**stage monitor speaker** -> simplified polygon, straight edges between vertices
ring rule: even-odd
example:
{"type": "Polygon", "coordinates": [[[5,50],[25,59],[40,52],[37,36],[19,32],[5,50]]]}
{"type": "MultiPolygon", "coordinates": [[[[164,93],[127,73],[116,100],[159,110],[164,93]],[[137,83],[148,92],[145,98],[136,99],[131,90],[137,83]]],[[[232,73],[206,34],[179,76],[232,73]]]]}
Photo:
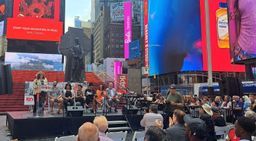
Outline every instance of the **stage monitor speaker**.
{"type": "Polygon", "coordinates": [[[137,114],[139,110],[140,109],[135,106],[130,106],[128,107],[125,105],[122,110],[122,113],[127,115],[128,114],[137,114]]]}
{"type": "Polygon", "coordinates": [[[5,94],[6,90],[5,92],[5,78],[4,69],[4,65],[2,64],[0,64],[0,94],[5,94]]]}
{"type": "Polygon", "coordinates": [[[70,117],[78,117],[83,116],[83,114],[84,108],[81,106],[67,106],[67,116],[70,117]]]}
{"type": "Polygon", "coordinates": [[[9,64],[5,65],[4,66],[4,72],[5,76],[6,80],[5,78],[5,83],[6,85],[5,86],[6,94],[12,94],[13,92],[13,81],[12,76],[11,65],[9,64]]]}

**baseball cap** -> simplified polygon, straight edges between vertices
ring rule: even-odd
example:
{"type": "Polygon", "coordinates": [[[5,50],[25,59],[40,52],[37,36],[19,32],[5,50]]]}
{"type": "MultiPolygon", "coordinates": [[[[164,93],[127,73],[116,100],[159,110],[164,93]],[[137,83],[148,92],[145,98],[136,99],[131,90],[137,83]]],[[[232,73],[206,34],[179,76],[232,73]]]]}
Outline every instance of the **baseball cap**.
{"type": "Polygon", "coordinates": [[[185,115],[184,118],[184,120],[191,132],[193,136],[195,136],[200,139],[203,139],[207,137],[207,128],[205,122],[199,118],[192,118],[191,116],[187,115],[185,115]]]}
{"type": "Polygon", "coordinates": [[[175,84],[171,84],[170,87],[170,89],[176,89],[176,85],[175,84]]]}

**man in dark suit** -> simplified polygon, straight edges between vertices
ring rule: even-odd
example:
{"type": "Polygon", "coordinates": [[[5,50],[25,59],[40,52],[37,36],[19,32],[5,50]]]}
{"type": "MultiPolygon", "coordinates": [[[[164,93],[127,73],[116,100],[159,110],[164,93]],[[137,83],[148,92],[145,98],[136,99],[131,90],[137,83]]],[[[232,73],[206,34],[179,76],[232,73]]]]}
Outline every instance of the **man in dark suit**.
{"type": "Polygon", "coordinates": [[[172,118],[170,116],[169,123],[169,128],[166,130],[167,134],[166,133],[168,141],[187,141],[187,139],[185,133],[185,128],[184,123],[185,125],[184,119],[183,119],[185,115],[185,114],[186,113],[181,110],[178,109],[174,110],[172,118]]]}

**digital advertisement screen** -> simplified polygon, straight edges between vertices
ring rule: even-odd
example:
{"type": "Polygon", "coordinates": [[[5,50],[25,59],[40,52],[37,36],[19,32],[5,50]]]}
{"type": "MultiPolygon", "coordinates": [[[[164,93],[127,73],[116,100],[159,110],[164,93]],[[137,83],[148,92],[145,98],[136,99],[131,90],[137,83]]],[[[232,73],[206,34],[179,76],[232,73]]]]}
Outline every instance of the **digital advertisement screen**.
{"type": "Polygon", "coordinates": [[[12,18],[8,18],[7,31],[7,38],[10,39],[35,40],[50,41],[59,41],[61,36],[63,33],[63,22],[60,21],[60,0],[14,0],[13,12],[13,16],[12,18]]]}
{"type": "Polygon", "coordinates": [[[11,64],[12,70],[38,70],[57,71],[63,71],[62,56],[63,55],[57,54],[49,54],[31,53],[24,53],[10,52],[6,52],[5,57],[5,63],[7,64],[11,64]]]}
{"type": "MultiPolygon", "coordinates": [[[[227,5],[226,0],[216,0],[212,1],[209,1],[209,7],[210,29],[210,42],[212,61],[212,70],[216,72],[244,72],[246,68],[242,65],[235,65],[231,63],[230,54],[230,50],[229,41],[231,36],[229,36],[228,28],[227,17],[228,16],[227,9],[227,5]]],[[[205,13],[204,0],[201,0],[201,19],[202,41],[203,63],[203,70],[206,71],[208,70],[207,54],[206,45],[206,34],[205,13]]]]}
{"type": "Polygon", "coordinates": [[[10,52],[30,53],[36,53],[53,54],[57,54],[61,52],[59,52],[58,43],[56,42],[43,41],[33,40],[22,40],[12,39],[8,39],[8,46],[7,51],[10,52]]]}
{"type": "Polygon", "coordinates": [[[229,22],[230,37],[231,53],[231,57],[233,62],[236,63],[242,62],[249,59],[255,59],[256,57],[256,4],[255,0],[228,0],[229,22]]]}
{"type": "Polygon", "coordinates": [[[153,75],[182,71],[199,71],[203,70],[202,58],[201,39],[201,31],[200,8],[200,0],[185,0],[165,0],[161,1],[153,0],[149,0],[148,14],[148,32],[149,46],[148,44],[149,52],[149,72],[151,76],[153,75]]]}

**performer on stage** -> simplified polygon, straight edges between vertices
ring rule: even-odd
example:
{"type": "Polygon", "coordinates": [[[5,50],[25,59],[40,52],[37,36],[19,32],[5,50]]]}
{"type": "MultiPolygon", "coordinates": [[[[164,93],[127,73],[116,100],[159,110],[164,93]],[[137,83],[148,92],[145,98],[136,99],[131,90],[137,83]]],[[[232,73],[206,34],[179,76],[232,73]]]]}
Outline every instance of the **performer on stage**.
{"type": "Polygon", "coordinates": [[[37,109],[38,111],[37,106],[38,102],[39,102],[39,108],[43,108],[47,92],[46,94],[46,92],[41,90],[41,88],[43,85],[47,85],[48,82],[46,78],[45,77],[44,73],[41,71],[39,71],[36,75],[36,77],[33,82],[34,95],[34,99],[35,103],[34,101],[33,113],[36,113],[37,109]],[[39,96],[39,101],[38,101],[37,96],[38,94],[39,96]]]}
{"type": "Polygon", "coordinates": [[[93,89],[93,85],[91,82],[88,87],[85,91],[85,98],[86,96],[85,104],[86,108],[88,108],[90,103],[94,101],[93,100],[95,94],[95,90],[93,89]]]}
{"type": "Polygon", "coordinates": [[[78,89],[76,93],[75,100],[76,102],[80,102],[80,103],[84,108],[85,101],[85,97],[82,90],[83,88],[83,87],[80,83],[78,86],[78,89]]]}
{"type": "Polygon", "coordinates": [[[74,101],[73,100],[74,97],[71,90],[72,90],[72,87],[70,83],[67,83],[65,86],[65,92],[62,97],[64,101],[64,106],[67,111],[67,106],[73,105],[74,101]]]}
{"type": "Polygon", "coordinates": [[[53,86],[50,92],[49,97],[50,103],[51,113],[53,113],[53,110],[54,102],[57,102],[58,104],[58,112],[56,113],[60,114],[62,110],[63,105],[62,92],[57,86],[58,82],[56,81],[54,81],[53,84],[53,86]]]}
{"type": "Polygon", "coordinates": [[[110,106],[109,111],[110,113],[111,111],[111,107],[114,107],[115,108],[115,112],[117,112],[117,107],[120,101],[118,97],[118,93],[117,95],[115,88],[113,88],[113,83],[111,82],[109,82],[108,88],[106,90],[108,98],[108,102],[110,106]]]}
{"type": "Polygon", "coordinates": [[[104,101],[103,103],[104,97],[108,96],[106,94],[106,90],[105,92],[104,87],[103,85],[100,85],[98,91],[97,89],[96,94],[93,101],[93,112],[96,113],[97,107],[100,106],[101,107],[106,105],[103,105],[104,101]]]}

